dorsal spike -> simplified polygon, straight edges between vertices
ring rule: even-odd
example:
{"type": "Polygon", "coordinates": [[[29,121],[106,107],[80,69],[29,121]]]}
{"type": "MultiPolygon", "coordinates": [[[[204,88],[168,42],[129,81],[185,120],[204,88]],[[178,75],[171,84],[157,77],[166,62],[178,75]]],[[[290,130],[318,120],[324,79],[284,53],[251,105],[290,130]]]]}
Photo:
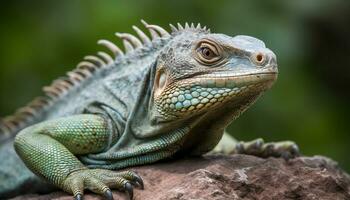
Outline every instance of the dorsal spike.
{"type": "Polygon", "coordinates": [[[44,97],[36,97],[33,101],[28,104],[28,107],[39,107],[50,104],[50,100],[48,98],[44,97]]]}
{"type": "Polygon", "coordinates": [[[120,55],[121,55],[125,54],[120,50],[120,48],[113,43],[107,40],[99,40],[98,43],[100,45],[102,45],[108,48],[116,57],[120,55]]]}
{"type": "Polygon", "coordinates": [[[16,122],[17,124],[18,122],[18,127],[22,127],[26,121],[27,119],[28,121],[28,114],[24,113],[20,113],[18,112],[14,114],[16,122]]]}
{"type": "Polygon", "coordinates": [[[134,48],[130,42],[128,40],[124,39],[123,38],[123,43],[125,50],[126,53],[128,53],[134,50],[134,48]]]}
{"type": "Polygon", "coordinates": [[[202,29],[202,30],[206,31],[207,29],[207,27],[205,25],[202,29]]]}
{"type": "Polygon", "coordinates": [[[67,77],[63,77],[58,80],[60,80],[66,84],[70,85],[71,86],[75,86],[76,82],[75,82],[67,77]]]}
{"type": "Polygon", "coordinates": [[[198,23],[196,29],[201,29],[201,25],[202,24],[198,23]]]}
{"type": "MultiPolygon", "coordinates": [[[[153,40],[160,37],[156,31],[152,29],[148,28],[149,31],[151,35],[152,39],[153,40]]],[[[146,26],[150,25],[142,19],[141,21],[146,28],[148,27],[146,26]]]]}
{"type": "Polygon", "coordinates": [[[85,61],[81,61],[83,62],[78,63],[77,68],[80,69],[86,69],[92,72],[96,70],[94,69],[98,68],[92,63],[85,61]]]}
{"type": "Polygon", "coordinates": [[[63,86],[58,84],[54,84],[56,85],[51,86],[61,92],[63,95],[63,93],[67,93],[68,92],[68,88],[66,88],[63,86]]]}
{"type": "Polygon", "coordinates": [[[97,53],[107,64],[112,64],[114,61],[112,57],[108,54],[104,52],[101,52],[101,51],[97,53]]]}
{"type": "Polygon", "coordinates": [[[191,23],[190,27],[194,29],[195,28],[194,23],[191,23]]]}
{"type": "Polygon", "coordinates": [[[52,85],[48,87],[50,87],[54,90],[55,90],[60,93],[60,95],[65,92],[67,92],[65,91],[67,90],[59,85],[54,84],[52,85]]]}
{"type": "Polygon", "coordinates": [[[46,94],[47,95],[54,99],[58,98],[61,94],[61,91],[57,90],[57,89],[50,86],[45,86],[47,87],[43,87],[43,90],[46,94]]]}
{"type": "Polygon", "coordinates": [[[179,23],[177,23],[178,29],[179,30],[183,30],[184,29],[182,25],[179,23]]]}
{"type": "Polygon", "coordinates": [[[67,82],[64,81],[60,79],[56,79],[58,80],[55,80],[53,84],[56,86],[61,87],[62,87],[67,90],[71,88],[73,86],[67,82]]]}
{"type": "Polygon", "coordinates": [[[148,36],[136,26],[132,26],[132,27],[141,39],[144,44],[150,43],[151,42],[148,36]]]}
{"type": "Polygon", "coordinates": [[[15,112],[17,113],[30,114],[28,115],[34,116],[36,114],[36,110],[30,107],[25,107],[21,108],[15,112]]]}
{"type": "Polygon", "coordinates": [[[18,126],[18,122],[17,124],[15,116],[11,116],[4,118],[4,120],[3,120],[5,125],[11,130],[16,130],[18,126]]]}
{"type": "Polygon", "coordinates": [[[155,25],[148,25],[146,26],[148,29],[152,29],[156,31],[160,34],[161,37],[170,37],[170,35],[166,30],[159,26],[155,25]]]}
{"type": "Polygon", "coordinates": [[[169,24],[170,28],[171,28],[172,32],[177,32],[178,30],[173,24],[169,24]]]}
{"type": "Polygon", "coordinates": [[[81,69],[76,69],[72,71],[79,74],[84,78],[87,78],[91,76],[92,75],[91,71],[88,70],[83,68],[79,68],[81,69]]]}
{"type": "Polygon", "coordinates": [[[17,129],[17,125],[15,125],[12,121],[6,120],[5,123],[6,126],[10,131],[15,130],[17,129]]]}
{"type": "Polygon", "coordinates": [[[190,27],[187,21],[185,24],[185,29],[189,29],[190,27]]]}
{"type": "Polygon", "coordinates": [[[5,136],[6,137],[10,135],[10,129],[8,128],[3,120],[0,120],[0,132],[4,134],[5,136]]]}
{"type": "Polygon", "coordinates": [[[6,127],[10,130],[16,130],[17,129],[17,125],[12,121],[11,120],[13,119],[5,119],[7,118],[4,119],[6,127]]]}
{"type": "Polygon", "coordinates": [[[77,81],[75,82],[80,82],[84,80],[84,78],[81,74],[77,73],[73,72],[75,71],[69,71],[71,72],[67,72],[67,76],[72,80],[77,81]]]}
{"type": "Polygon", "coordinates": [[[100,67],[105,65],[107,64],[103,61],[105,60],[100,59],[99,57],[95,56],[87,55],[89,56],[86,56],[83,58],[87,61],[93,62],[95,64],[100,67]]]}
{"type": "Polygon", "coordinates": [[[116,36],[124,40],[126,40],[135,48],[143,47],[142,46],[142,44],[140,40],[136,37],[131,34],[125,33],[117,33],[119,32],[115,33],[116,36]]]}
{"type": "Polygon", "coordinates": [[[69,88],[70,88],[76,84],[70,80],[66,77],[58,79],[60,80],[60,84],[64,85],[69,88]]]}

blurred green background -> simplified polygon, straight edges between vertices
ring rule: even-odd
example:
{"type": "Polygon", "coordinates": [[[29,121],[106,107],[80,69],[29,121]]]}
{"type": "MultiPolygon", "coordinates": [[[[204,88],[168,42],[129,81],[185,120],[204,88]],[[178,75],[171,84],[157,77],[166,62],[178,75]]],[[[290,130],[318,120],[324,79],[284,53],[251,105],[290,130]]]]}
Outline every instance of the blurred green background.
{"type": "Polygon", "coordinates": [[[337,160],[349,173],[350,169],[350,142],[349,125],[350,105],[350,0],[258,0],[226,1],[222,0],[212,1],[197,0],[193,1],[183,0],[172,1],[100,0],[40,0],[12,0],[0,2],[0,116],[11,114],[14,110],[28,102],[34,97],[41,94],[41,87],[48,84],[54,79],[71,69],[86,55],[104,49],[96,45],[97,40],[103,38],[115,41],[114,32],[132,32],[131,25],[140,25],[140,19],[167,27],[167,23],[199,22],[210,27],[212,31],[231,35],[242,34],[251,35],[261,39],[277,54],[280,73],[278,83],[249,110],[229,127],[229,131],[239,139],[248,140],[262,136],[266,141],[293,140],[299,144],[303,153],[307,155],[323,154],[337,160]]]}

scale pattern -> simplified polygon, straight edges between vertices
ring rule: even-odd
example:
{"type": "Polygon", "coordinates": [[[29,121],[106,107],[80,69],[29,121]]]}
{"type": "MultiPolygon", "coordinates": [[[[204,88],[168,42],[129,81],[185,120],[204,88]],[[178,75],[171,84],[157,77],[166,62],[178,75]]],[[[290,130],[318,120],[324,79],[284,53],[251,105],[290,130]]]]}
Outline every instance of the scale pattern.
{"type": "Polygon", "coordinates": [[[251,89],[257,90],[264,86],[260,84],[247,84],[239,86],[240,85],[231,84],[219,85],[214,82],[216,81],[207,81],[204,85],[196,83],[192,84],[185,84],[186,86],[177,85],[164,92],[164,95],[161,95],[159,99],[156,99],[158,110],[162,115],[170,118],[174,116],[181,117],[181,114],[185,114],[189,112],[189,111],[193,113],[200,112],[201,110],[214,107],[232,99],[234,97],[251,89]]]}
{"type": "Polygon", "coordinates": [[[82,169],[87,168],[73,155],[85,154],[91,152],[99,152],[108,144],[109,132],[105,120],[99,116],[91,115],[79,115],[40,123],[24,130],[16,136],[15,145],[16,151],[28,167],[42,177],[48,180],[58,186],[62,186],[65,179],[69,174],[78,169],[82,169]]]}

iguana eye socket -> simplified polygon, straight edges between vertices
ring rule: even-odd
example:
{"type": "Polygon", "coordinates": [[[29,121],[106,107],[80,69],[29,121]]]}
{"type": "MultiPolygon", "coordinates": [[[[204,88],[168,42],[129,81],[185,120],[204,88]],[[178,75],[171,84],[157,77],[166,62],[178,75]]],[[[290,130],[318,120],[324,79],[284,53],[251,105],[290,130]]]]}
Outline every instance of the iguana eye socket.
{"type": "Polygon", "coordinates": [[[221,60],[222,56],[220,54],[220,50],[218,46],[217,48],[217,45],[210,41],[209,41],[206,40],[199,43],[196,50],[196,58],[201,64],[208,65],[214,64],[218,61],[221,60]]]}

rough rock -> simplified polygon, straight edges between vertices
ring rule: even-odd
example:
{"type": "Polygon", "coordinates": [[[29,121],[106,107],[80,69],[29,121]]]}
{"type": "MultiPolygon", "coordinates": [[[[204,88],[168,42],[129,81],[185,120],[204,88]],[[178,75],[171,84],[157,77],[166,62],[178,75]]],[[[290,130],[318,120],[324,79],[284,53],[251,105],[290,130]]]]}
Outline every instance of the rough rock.
{"type": "MultiPolygon", "coordinates": [[[[307,157],[301,157],[287,161],[275,158],[263,159],[252,156],[242,155],[222,156],[224,155],[214,155],[201,158],[191,158],[164,162],[146,166],[132,168],[143,177],[145,184],[145,190],[135,190],[135,199],[139,200],[143,199],[162,200],[209,199],[219,200],[223,199],[238,200],[238,199],[277,200],[346,200],[350,200],[350,176],[336,166],[335,162],[327,158],[321,156],[307,157]]],[[[57,192],[46,195],[27,195],[13,198],[17,200],[28,199],[32,200],[36,199],[43,200],[47,199],[70,200],[73,198],[64,192],[57,192]]],[[[114,199],[126,199],[124,194],[120,192],[114,192],[114,199]]],[[[103,199],[96,195],[87,194],[84,200],[103,199]]]]}

